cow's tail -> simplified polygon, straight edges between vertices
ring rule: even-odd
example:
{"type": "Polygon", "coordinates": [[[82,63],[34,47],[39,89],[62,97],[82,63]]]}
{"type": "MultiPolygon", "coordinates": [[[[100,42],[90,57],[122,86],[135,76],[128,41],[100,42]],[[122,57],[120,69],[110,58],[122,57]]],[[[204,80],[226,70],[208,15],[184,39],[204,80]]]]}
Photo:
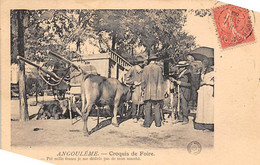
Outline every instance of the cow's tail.
{"type": "Polygon", "coordinates": [[[85,111],[86,97],[85,85],[85,81],[82,81],[81,88],[81,103],[82,101],[81,114],[83,115],[85,111]]]}

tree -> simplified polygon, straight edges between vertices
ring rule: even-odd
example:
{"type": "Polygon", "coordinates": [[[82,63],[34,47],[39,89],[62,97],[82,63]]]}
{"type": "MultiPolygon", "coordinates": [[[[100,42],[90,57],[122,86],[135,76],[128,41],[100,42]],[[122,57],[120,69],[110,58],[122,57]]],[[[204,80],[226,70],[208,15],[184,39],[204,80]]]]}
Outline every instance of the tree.
{"type": "MultiPolygon", "coordinates": [[[[26,51],[29,59],[36,60],[42,60],[42,58],[46,58],[46,50],[51,50],[60,52],[62,54],[68,54],[68,43],[75,42],[75,46],[79,38],[82,40],[82,43],[90,38],[96,40],[95,46],[99,47],[100,52],[106,52],[112,50],[116,52],[131,61],[133,57],[137,55],[138,50],[144,48],[144,53],[149,55],[151,54],[156,54],[163,58],[168,57],[172,58],[174,62],[176,62],[183,58],[183,54],[195,46],[194,38],[183,31],[183,27],[186,21],[186,10],[167,10],[163,9],[155,10],[145,9],[147,10],[32,10],[28,11],[28,26],[25,31],[27,44],[26,44],[26,51]],[[37,57],[36,53],[41,51],[42,57],[37,57]]],[[[196,10],[194,14],[200,14],[204,15],[205,12],[196,10]]]]}
{"type": "MultiPolygon", "coordinates": [[[[186,14],[190,12],[202,17],[211,13],[207,10],[173,10],[165,9],[153,10],[149,9],[141,10],[82,10],[29,10],[25,11],[26,15],[25,19],[26,23],[25,32],[25,56],[32,61],[44,61],[48,60],[47,50],[52,50],[70,58],[71,53],[69,47],[69,43],[75,43],[80,39],[83,43],[87,40],[92,39],[92,44],[98,47],[100,52],[103,53],[112,50],[125,58],[129,61],[134,61],[137,56],[155,54],[164,59],[171,59],[173,65],[179,61],[185,59],[185,54],[195,47],[194,37],[183,30],[186,22],[186,14]]],[[[13,48],[16,43],[17,37],[13,29],[11,34],[12,49],[12,57],[16,57],[16,52],[13,48]]],[[[11,28],[16,25],[11,17],[12,24],[11,28]]],[[[16,58],[11,59],[15,62],[16,58]]]]}
{"type": "MultiPolygon", "coordinates": [[[[24,62],[20,61],[19,64],[19,74],[18,72],[19,79],[18,77],[19,83],[19,94],[20,112],[20,121],[24,121],[29,120],[28,107],[26,92],[25,79],[25,66],[24,62]]],[[[18,43],[18,48],[17,48],[19,56],[24,57],[24,12],[26,11],[22,10],[18,10],[17,13],[17,17],[18,35],[17,39],[18,43]]]]}
{"type": "MultiPolygon", "coordinates": [[[[189,35],[184,31],[183,32],[183,27],[186,21],[186,10],[147,10],[97,10],[92,13],[94,15],[92,20],[89,25],[96,33],[103,44],[111,50],[115,51],[119,54],[123,56],[130,61],[135,51],[134,50],[140,49],[142,46],[145,50],[143,51],[149,56],[151,54],[156,54],[163,58],[168,57],[172,58],[175,63],[184,58],[184,54],[189,51],[195,46],[194,37],[189,35]]],[[[102,44],[99,46],[102,47],[102,44]]]]}

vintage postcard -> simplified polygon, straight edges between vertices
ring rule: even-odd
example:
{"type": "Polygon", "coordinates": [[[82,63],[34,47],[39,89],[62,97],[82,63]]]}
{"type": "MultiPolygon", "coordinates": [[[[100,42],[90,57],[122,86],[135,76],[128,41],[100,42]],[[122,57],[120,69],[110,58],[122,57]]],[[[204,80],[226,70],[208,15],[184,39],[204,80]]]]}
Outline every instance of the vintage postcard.
{"type": "Polygon", "coordinates": [[[1,148],[6,150],[53,164],[222,164],[259,164],[259,143],[260,133],[258,127],[260,123],[259,99],[260,87],[260,46],[259,42],[260,32],[260,13],[241,7],[212,0],[126,1],[113,0],[109,1],[80,1],[22,1],[1,1],[1,148]]]}

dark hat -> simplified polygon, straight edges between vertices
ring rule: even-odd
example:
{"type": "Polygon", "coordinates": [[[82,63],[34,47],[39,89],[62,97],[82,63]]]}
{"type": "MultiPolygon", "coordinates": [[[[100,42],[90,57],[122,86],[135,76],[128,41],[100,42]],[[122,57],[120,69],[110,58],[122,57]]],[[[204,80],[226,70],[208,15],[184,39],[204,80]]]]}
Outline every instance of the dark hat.
{"type": "Polygon", "coordinates": [[[149,56],[148,60],[150,61],[157,60],[159,58],[155,55],[150,55],[152,56],[149,56]]]}
{"type": "Polygon", "coordinates": [[[143,56],[136,56],[133,60],[133,62],[132,62],[134,65],[139,64],[144,62],[145,60],[143,56]]]}
{"type": "Polygon", "coordinates": [[[177,65],[175,66],[180,67],[190,66],[188,65],[190,64],[186,61],[179,61],[177,65]]]}

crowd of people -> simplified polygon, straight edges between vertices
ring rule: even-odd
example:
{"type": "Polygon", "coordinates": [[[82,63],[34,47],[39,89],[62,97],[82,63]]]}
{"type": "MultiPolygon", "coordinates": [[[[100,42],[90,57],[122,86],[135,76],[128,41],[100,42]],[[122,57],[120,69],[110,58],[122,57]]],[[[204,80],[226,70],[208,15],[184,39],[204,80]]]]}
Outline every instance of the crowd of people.
{"type": "Polygon", "coordinates": [[[149,128],[155,120],[155,127],[161,127],[164,119],[163,110],[165,99],[171,97],[170,102],[172,113],[170,120],[172,124],[180,123],[184,125],[189,123],[190,109],[196,109],[196,115],[193,120],[194,125],[194,129],[214,131],[214,100],[213,102],[214,94],[214,76],[213,67],[208,58],[199,61],[194,59],[192,55],[188,55],[186,61],[179,61],[175,67],[175,71],[167,75],[163,75],[163,69],[159,63],[159,59],[154,54],[144,61],[137,61],[135,65],[130,68],[123,78],[122,82],[131,87],[132,91],[132,97],[131,116],[134,122],[140,120],[144,120],[141,126],[149,128]],[[170,85],[166,85],[166,81],[170,81],[170,85]]]}

